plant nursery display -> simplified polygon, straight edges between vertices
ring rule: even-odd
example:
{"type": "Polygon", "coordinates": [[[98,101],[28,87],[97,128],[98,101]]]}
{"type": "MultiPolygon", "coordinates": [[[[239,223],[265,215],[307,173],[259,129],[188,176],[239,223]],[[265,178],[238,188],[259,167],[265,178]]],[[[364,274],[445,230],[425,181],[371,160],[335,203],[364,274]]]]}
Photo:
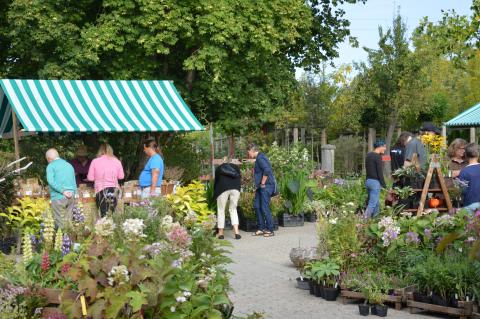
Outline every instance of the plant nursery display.
{"type": "Polygon", "coordinates": [[[22,237],[22,259],[18,263],[14,255],[0,255],[0,291],[2,318],[38,318],[42,317],[61,318],[191,318],[230,318],[233,307],[228,297],[229,285],[229,274],[225,267],[230,261],[227,255],[228,241],[219,241],[212,235],[215,224],[215,216],[206,206],[203,184],[194,182],[167,199],[159,198],[151,202],[146,201],[127,207],[123,213],[104,217],[92,223],[81,207],[76,207],[71,227],[63,230],[55,229],[51,210],[41,202],[28,203],[12,208],[9,212],[19,212],[20,220],[14,219],[22,237]]]}

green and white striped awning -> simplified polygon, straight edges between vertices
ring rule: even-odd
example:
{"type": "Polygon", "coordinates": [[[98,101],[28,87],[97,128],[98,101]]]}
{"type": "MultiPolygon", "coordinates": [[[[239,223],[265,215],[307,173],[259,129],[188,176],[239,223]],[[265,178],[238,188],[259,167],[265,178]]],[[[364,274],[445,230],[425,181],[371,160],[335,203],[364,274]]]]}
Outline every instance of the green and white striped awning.
{"type": "Polygon", "coordinates": [[[171,81],[129,81],[57,80],[15,80],[5,79],[0,81],[0,136],[11,131],[12,127],[12,108],[25,132],[147,132],[170,131],[192,131],[204,129],[181,97],[171,81]]]}
{"type": "Polygon", "coordinates": [[[444,124],[448,127],[471,127],[480,126],[480,103],[478,103],[460,114],[454,118],[444,124]]]}

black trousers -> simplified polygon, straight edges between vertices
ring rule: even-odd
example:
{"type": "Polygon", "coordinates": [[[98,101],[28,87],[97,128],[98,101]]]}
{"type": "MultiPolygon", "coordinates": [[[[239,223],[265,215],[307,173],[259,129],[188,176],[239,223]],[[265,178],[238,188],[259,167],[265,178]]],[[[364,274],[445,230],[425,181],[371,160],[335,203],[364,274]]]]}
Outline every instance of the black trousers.
{"type": "Polygon", "coordinates": [[[96,203],[97,207],[100,211],[101,217],[105,217],[105,216],[109,211],[114,212],[116,208],[119,194],[118,193],[118,189],[114,187],[109,187],[104,189],[96,194],[96,203]]]}

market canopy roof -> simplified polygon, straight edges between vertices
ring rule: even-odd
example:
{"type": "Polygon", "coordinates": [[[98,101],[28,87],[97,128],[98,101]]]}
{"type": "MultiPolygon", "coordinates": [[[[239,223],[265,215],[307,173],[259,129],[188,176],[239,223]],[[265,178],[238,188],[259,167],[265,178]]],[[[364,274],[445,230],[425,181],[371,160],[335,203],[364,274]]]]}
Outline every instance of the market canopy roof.
{"type": "Polygon", "coordinates": [[[119,81],[111,80],[107,81],[79,80],[18,80],[2,79],[0,83],[0,136],[12,130],[12,107],[25,132],[131,132],[186,131],[203,130],[202,126],[190,110],[171,81],[119,81]]]}
{"type": "Polygon", "coordinates": [[[454,118],[448,121],[445,125],[449,127],[467,127],[480,126],[480,102],[472,107],[460,114],[454,118]]]}

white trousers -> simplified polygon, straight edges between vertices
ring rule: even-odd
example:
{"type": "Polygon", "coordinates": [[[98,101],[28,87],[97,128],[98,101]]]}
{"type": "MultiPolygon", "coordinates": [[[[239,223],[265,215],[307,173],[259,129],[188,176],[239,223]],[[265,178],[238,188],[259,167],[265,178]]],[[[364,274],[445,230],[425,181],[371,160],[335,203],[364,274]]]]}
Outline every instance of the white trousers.
{"type": "Polygon", "coordinates": [[[237,190],[228,190],[219,195],[217,199],[217,212],[218,228],[223,229],[225,226],[225,208],[228,201],[229,201],[229,212],[232,225],[238,225],[239,223],[237,208],[238,201],[241,193],[237,190]]]}

